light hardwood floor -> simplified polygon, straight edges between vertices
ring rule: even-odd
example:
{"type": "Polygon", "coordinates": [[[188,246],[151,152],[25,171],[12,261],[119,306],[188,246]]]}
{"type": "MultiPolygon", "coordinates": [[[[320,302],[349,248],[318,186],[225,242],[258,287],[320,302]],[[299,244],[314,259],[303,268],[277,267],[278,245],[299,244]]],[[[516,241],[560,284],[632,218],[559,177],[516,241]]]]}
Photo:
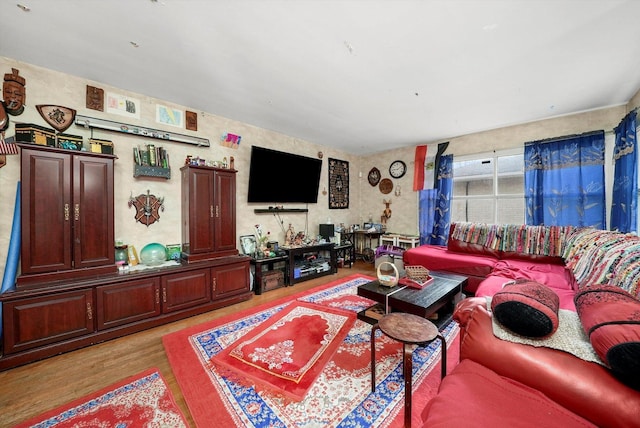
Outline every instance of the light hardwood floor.
{"type": "Polygon", "coordinates": [[[5,371],[0,373],[0,427],[10,427],[29,418],[89,394],[149,368],[156,367],[167,382],[178,404],[191,426],[195,426],[165,354],[161,339],[164,335],[254,306],[315,287],[340,278],[359,273],[375,276],[374,265],[359,261],[351,268],[340,268],[337,274],[329,275],[264,293],[259,296],[254,295],[250,300],[238,304],[106,342],[5,371]]]}

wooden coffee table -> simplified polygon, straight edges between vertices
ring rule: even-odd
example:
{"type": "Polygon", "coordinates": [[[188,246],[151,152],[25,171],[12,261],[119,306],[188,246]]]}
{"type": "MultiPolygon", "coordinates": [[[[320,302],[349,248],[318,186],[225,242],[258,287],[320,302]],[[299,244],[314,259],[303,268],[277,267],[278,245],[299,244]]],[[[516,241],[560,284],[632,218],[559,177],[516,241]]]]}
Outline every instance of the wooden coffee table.
{"type": "MultiPolygon", "coordinates": [[[[436,314],[452,313],[455,296],[463,290],[469,279],[465,276],[444,272],[431,271],[430,275],[434,278],[434,282],[421,289],[416,289],[400,285],[392,287],[382,286],[377,280],[358,286],[357,294],[383,304],[385,313],[395,312],[404,312],[426,318],[436,314]]],[[[358,317],[370,323],[375,324],[378,319],[369,319],[362,311],[358,317]]]]}

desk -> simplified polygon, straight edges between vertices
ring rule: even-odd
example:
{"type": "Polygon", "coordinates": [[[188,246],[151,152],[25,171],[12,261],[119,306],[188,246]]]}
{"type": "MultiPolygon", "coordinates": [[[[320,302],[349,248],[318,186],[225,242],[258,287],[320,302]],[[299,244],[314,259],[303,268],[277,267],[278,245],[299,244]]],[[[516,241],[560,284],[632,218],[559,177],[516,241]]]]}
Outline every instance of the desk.
{"type": "Polygon", "coordinates": [[[360,231],[355,231],[355,244],[356,258],[361,257],[365,262],[369,263],[373,263],[375,259],[375,253],[374,248],[378,248],[378,243],[380,236],[384,234],[384,232],[369,232],[362,230],[358,230],[360,231]],[[372,240],[376,240],[375,244],[372,247],[372,240]]]}

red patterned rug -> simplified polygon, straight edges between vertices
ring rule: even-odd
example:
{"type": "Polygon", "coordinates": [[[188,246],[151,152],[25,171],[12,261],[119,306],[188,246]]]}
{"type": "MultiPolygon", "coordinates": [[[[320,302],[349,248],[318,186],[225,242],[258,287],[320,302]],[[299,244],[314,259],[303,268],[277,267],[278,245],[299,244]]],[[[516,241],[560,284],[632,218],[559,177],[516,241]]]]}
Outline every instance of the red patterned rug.
{"type": "MultiPolygon", "coordinates": [[[[357,319],[335,351],[325,351],[324,355],[331,354],[318,373],[303,375],[314,379],[300,400],[293,400],[290,394],[268,387],[252,378],[239,376],[239,371],[214,363],[219,355],[228,355],[246,343],[251,344],[254,349],[266,348],[267,341],[259,345],[257,341],[267,329],[282,320],[289,320],[298,308],[322,308],[321,312],[332,313],[350,312],[354,314],[372,305],[372,301],[357,295],[357,286],[373,279],[362,275],[353,275],[287,298],[259,306],[163,337],[164,346],[172,368],[194,420],[199,427],[220,426],[285,427],[328,427],[351,426],[400,427],[403,423],[404,397],[404,382],[402,376],[402,345],[383,335],[376,337],[376,392],[371,394],[370,341],[371,325],[357,319]]],[[[439,340],[427,346],[418,348],[413,353],[413,421],[418,427],[421,410],[436,392],[440,382],[440,351],[439,340]]],[[[454,321],[441,329],[449,347],[447,369],[452,370],[458,359],[458,326],[454,321]]],[[[303,327],[291,325],[297,332],[291,339],[307,334],[307,323],[303,327]]],[[[318,355],[318,344],[308,351],[309,355],[318,355]]],[[[283,336],[276,340],[284,343],[283,336]]]]}
{"type": "Polygon", "coordinates": [[[225,376],[234,379],[239,383],[246,383],[247,380],[299,401],[303,398],[308,389],[337,349],[355,322],[356,316],[354,312],[337,309],[305,302],[295,302],[211,358],[211,362],[216,365],[225,376]],[[226,373],[224,368],[231,369],[231,373],[226,373]]]}
{"type": "Polygon", "coordinates": [[[39,427],[53,427],[58,428],[69,427],[169,427],[176,428],[189,426],[176,403],[170,390],[157,369],[150,369],[137,375],[130,377],[91,395],[77,400],[22,423],[13,428],[39,427]]]}

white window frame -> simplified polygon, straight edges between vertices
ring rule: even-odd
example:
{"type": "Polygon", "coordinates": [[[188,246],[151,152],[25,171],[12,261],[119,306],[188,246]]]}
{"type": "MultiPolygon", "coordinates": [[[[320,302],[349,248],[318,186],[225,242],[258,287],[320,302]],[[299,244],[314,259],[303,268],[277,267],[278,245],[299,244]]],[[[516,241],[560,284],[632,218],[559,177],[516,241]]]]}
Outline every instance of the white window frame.
{"type": "MultiPolygon", "coordinates": [[[[490,159],[493,167],[492,184],[493,185],[492,194],[472,196],[467,195],[463,196],[452,194],[452,200],[468,200],[466,201],[494,199],[493,223],[498,223],[498,206],[497,202],[500,200],[515,199],[521,199],[524,207],[524,187],[521,193],[515,194],[498,194],[498,158],[508,156],[520,155],[524,157],[524,146],[521,147],[491,152],[480,153],[471,155],[455,156],[454,154],[453,163],[469,161],[480,161],[490,159]]],[[[522,224],[524,224],[525,219],[523,210],[522,224]]],[[[455,170],[453,176],[454,184],[456,180],[455,170]]],[[[453,217],[451,221],[459,221],[453,217]]],[[[523,178],[524,180],[524,171],[522,171],[523,178]]]]}

